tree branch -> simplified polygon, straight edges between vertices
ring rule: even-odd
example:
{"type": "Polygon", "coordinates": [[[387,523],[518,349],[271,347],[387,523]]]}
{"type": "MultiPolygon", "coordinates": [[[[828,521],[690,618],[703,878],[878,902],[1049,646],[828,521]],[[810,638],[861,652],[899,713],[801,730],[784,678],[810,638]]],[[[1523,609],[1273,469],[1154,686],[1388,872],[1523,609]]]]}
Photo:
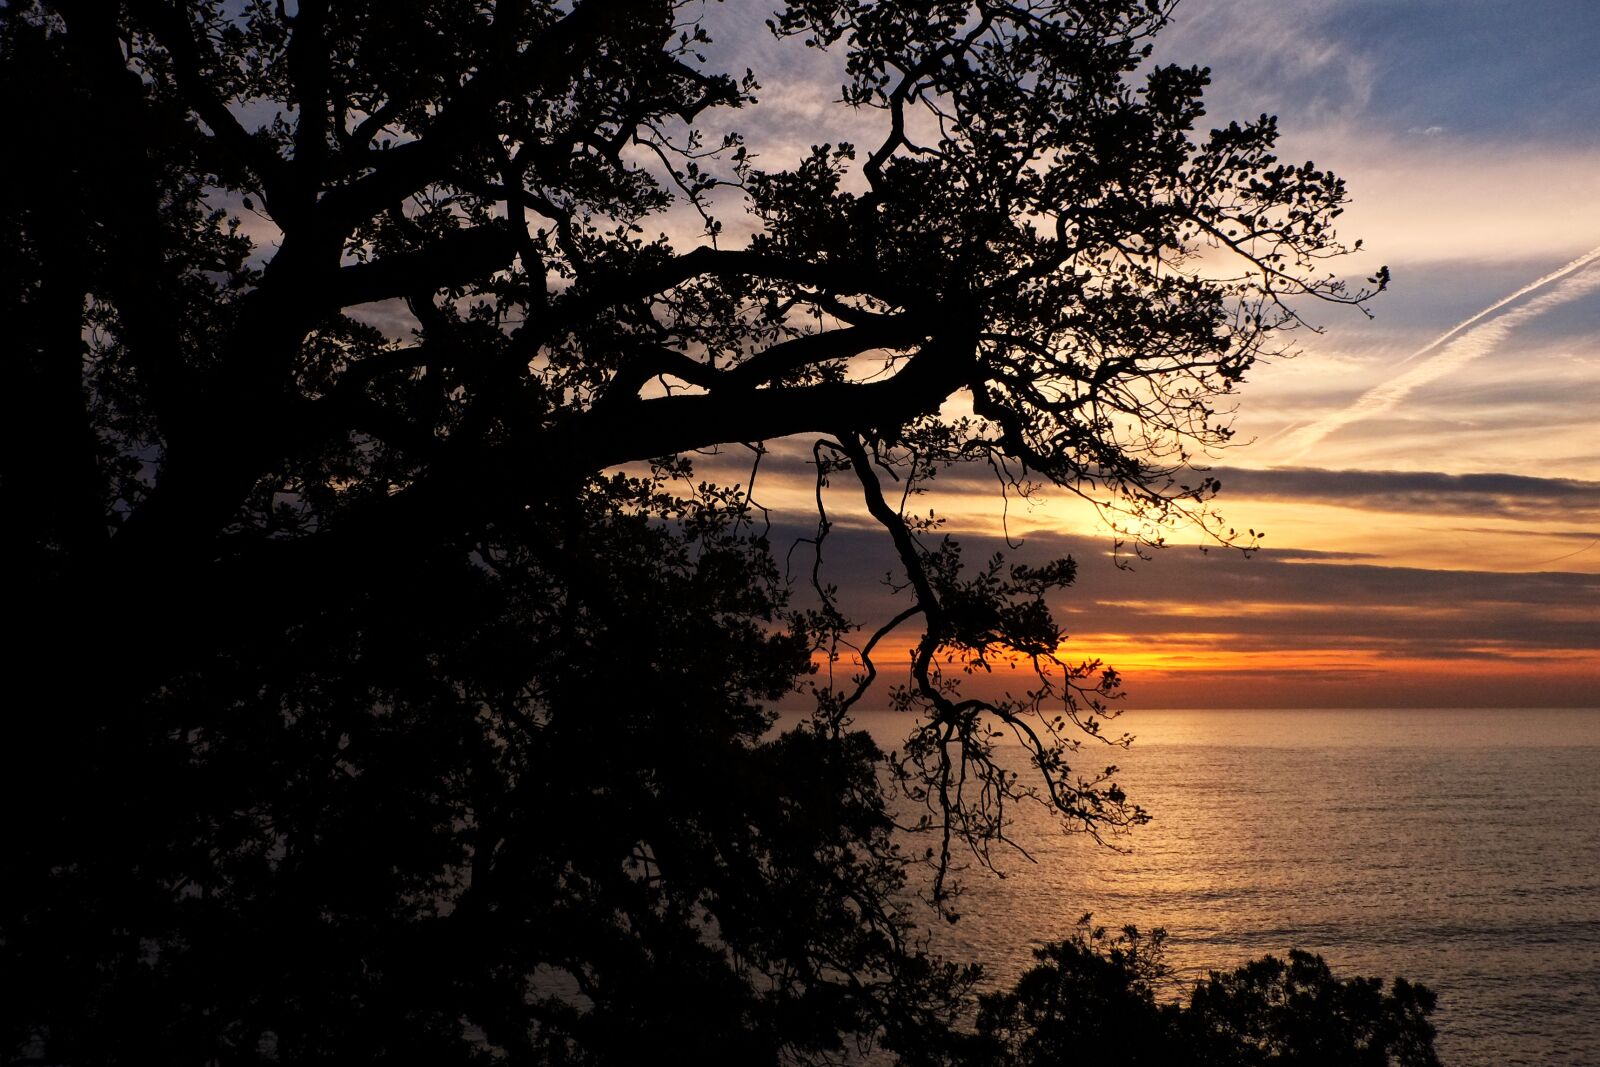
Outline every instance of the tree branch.
{"type": "Polygon", "coordinates": [[[211,130],[216,142],[238,163],[254,175],[269,211],[287,207],[285,162],[268,145],[247,131],[222,99],[212,91],[202,70],[203,57],[182,10],[160,0],[137,0],[133,8],[146,22],[157,40],[171,57],[178,87],[188,105],[211,130]]]}
{"type": "Polygon", "coordinates": [[[492,114],[497,103],[517,95],[561,96],[556,90],[581,73],[586,56],[585,46],[616,31],[618,27],[647,14],[660,5],[651,0],[585,0],[528,44],[513,65],[481,70],[448,99],[420,137],[381,154],[370,173],[348,185],[328,191],[317,206],[321,228],[344,234],[391,203],[402,200],[449,173],[456,154],[480,131],[486,115],[492,114]]]}
{"type": "Polygon", "coordinates": [[[518,251],[516,237],[504,225],[488,224],[453,232],[418,250],[385,254],[370,261],[340,268],[324,291],[317,294],[325,306],[336,309],[455,286],[509,267],[518,251]]]}

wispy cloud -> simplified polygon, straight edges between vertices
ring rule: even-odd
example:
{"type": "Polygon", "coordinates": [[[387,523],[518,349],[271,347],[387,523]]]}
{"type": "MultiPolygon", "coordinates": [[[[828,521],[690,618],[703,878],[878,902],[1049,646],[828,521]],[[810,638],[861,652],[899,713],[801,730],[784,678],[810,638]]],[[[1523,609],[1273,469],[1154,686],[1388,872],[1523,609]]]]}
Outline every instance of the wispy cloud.
{"type": "MultiPolygon", "coordinates": [[[[1391,511],[1502,517],[1547,523],[1552,514],[1560,514],[1572,521],[1578,516],[1591,516],[1600,521],[1600,482],[1494,473],[1459,475],[1425,471],[1331,470],[1304,466],[1263,470],[1218,467],[1211,471],[1230,493],[1253,499],[1296,500],[1391,511]]],[[[1598,535],[1584,530],[1570,536],[1590,538],[1598,535]]]]}
{"type": "Polygon", "coordinates": [[[1546,274],[1459,323],[1402,361],[1402,366],[1434,350],[1464,330],[1517,300],[1542,288],[1547,285],[1566,277],[1600,259],[1600,247],[1597,247],[1552,272],[1546,274]]]}
{"type": "Polygon", "coordinates": [[[1595,249],[1521,288],[1460,323],[1400,362],[1401,366],[1425,356],[1429,358],[1367,391],[1351,404],[1291,433],[1285,439],[1285,461],[1293,463],[1303,457],[1326,437],[1352,423],[1386,414],[1404,402],[1411,393],[1494,351],[1515,327],[1600,288],[1600,270],[1583,270],[1600,259],[1600,248],[1595,249]],[[1547,288],[1528,302],[1499,314],[1506,306],[1547,288]]]}

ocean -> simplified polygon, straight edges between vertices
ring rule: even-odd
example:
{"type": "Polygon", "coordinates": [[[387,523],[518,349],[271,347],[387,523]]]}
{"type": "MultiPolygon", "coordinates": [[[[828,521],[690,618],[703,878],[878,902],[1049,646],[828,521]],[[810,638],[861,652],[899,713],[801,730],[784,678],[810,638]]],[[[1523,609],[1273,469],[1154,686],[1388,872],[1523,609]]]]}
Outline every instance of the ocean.
{"type": "MultiPolygon", "coordinates": [[[[1300,947],[1324,955],[1336,975],[1404,976],[1439,993],[1437,1048],[1447,1066],[1600,1065],[1600,710],[1434,710],[1130,711],[1111,725],[1137,738],[1126,752],[1088,743],[1077,759],[1086,769],[1116,762],[1121,785],[1154,819],[1108,848],[1081,834],[1063,836],[1047,814],[1030,806],[1019,810],[1015,836],[1034,856],[1001,855],[1002,879],[979,869],[966,872],[960,922],[935,934],[943,953],[983,963],[991,986],[1008,984],[1032,963],[1032,947],[1068,935],[1085,911],[1104,926],[1166,927],[1170,962],[1184,981],[1266,954],[1300,947]]],[[[856,721],[891,747],[904,720],[874,711],[856,721]]]]}

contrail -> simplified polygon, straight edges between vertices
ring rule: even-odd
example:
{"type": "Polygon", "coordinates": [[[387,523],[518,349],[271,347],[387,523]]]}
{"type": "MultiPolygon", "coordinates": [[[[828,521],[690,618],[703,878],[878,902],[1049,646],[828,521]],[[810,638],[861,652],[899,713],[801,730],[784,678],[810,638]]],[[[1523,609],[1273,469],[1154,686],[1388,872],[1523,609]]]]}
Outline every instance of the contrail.
{"type": "Polygon", "coordinates": [[[1402,366],[1443,346],[1443,350],[1410,369],[1368,390],[1347,407],[1287,434],[1285,442],[1291,452],[1281,462],[1292,463],[1299,460],[1326,436],[1351,423],[1387,412],[1402,403],[1411,392],[1488,353],[1498,346],[1514,327],[1553,308],[1600,288],[1600,271],[1568,280],[1569,276],[1600,259],[1600,247],[1545,275],[1469,318],[1401,362],[1402,366]],[[1482,325],[1473,326],[1516,300],[1565,279],[1564,284],[1482,325]]]}
{"type": "Polygon", "coordinates": [[[1597,247],[1559,268],[1537,279],[1459,323],[1423,347],[1401,361],[1397,366],[1401,366],[1426,354],[1449,340],[1463,330],[1516,300],[1568,275],[1600,259],[1600,247],[1597,247]]]}

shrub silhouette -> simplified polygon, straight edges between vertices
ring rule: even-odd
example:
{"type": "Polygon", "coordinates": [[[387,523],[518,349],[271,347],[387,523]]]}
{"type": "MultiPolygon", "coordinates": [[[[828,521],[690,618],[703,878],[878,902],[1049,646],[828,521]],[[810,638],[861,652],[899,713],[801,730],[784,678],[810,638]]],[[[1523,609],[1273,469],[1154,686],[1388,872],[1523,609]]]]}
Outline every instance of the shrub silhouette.
{"type": "Polygon", "coordinates": [[[970,1062],[1023,1064],[1031,1067],[1087,1061],[1125,1067],[1161,1064],[1209,1067],[1437,1067],[1429,1018],[1437,999],[1427,988],[1398,979],[1386,990],[1378,978],[1337,978],[1322,957],[1293,949],[1286,960],[1269,955],[1195,983],[1184,1000],[1164,1000],[1157,995],[1172,977],[1164,961],[1163,930],[1145,936],[1131,926],[1110,939],[1103,928],[1090,928],[1086,919],[1072,938],[1036,949],[1037,965],[1022,976],[1011,990],[983,996],[970,1062]]]}

